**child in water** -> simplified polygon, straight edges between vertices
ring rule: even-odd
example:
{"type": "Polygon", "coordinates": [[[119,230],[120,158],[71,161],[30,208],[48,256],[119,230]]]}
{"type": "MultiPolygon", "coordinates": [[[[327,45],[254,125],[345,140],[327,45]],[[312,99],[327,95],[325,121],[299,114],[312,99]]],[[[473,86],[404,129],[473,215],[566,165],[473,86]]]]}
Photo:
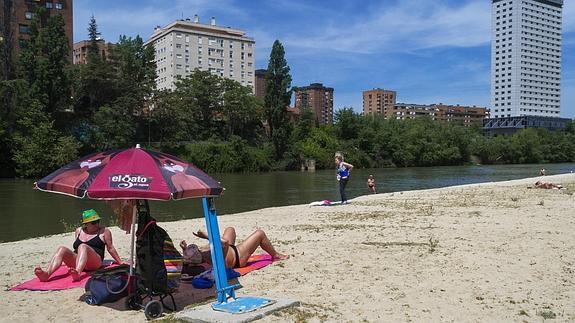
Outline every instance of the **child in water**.
{"type": "Polygon", "coordinates": [[[376,187],[375,180],[373,176],[374,175],[369,175],[368,179],[367,180],[368,191],[373,194],[376,194],[376,187]]]}

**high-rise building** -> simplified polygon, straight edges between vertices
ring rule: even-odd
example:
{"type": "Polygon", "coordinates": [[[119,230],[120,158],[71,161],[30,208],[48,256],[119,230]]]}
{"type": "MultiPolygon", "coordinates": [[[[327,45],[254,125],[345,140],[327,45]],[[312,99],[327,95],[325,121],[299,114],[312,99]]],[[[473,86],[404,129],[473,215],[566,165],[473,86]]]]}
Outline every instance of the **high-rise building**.
{"type": "Polygon", "coordinates": [[[559,117],[560,111],[560,96],[562,12],[563,0],[492,0],[491,71],[491,116],[496,118],[522,116],[536,116],[559,117]]]}
{"type": "Polygon", "coordinates": [[[72,54],[73,34],[73,0],[22,0],[20,1],[4,1],[0,8],[0,16],[2,19],[0,26],[0,42],[11,40],[12,48],[12,54],[16,56],[19,54],[29,38],[30,27],[32,20],[36,14],[38,8],[44,8],[44,13],[40,19],[41,23],[45,24],[50,16],[61,14],[65,23],[64,28],[70,50],[70,59],[72,54]]]}
{"type": "MultiPolygon", "coordinates": [[[[87,64],[87,57],[88,49],[90,45],[90,40],[85,40],[78,42],[74,43],[73,48],[73,64],[87,64]]],[[[109,55],[110,50],[116,45],[112,43],[107,43],[102,39],[97,40],[98,52],[101,58],[106,59],[109,55]]]]}
{"type": "Polygon", "coordinates": [[[302,108],[308,108],[312,110],[317,122],[322,125],[333,124],[333,88],[324,87],[322,83],[313,83],[305,87],[298,87],[295,91],[295,109],[302,110],[302,108]]]}
{"type": "Polygon", "coordinates": [[[155,49],[155,59],[157,66],[157,78],[156,82],[159,89],[173,89],[176,78],[188,76],[195,69],[209,71],[215,75],[235,80],[245,86],[250,86],[254,90],[255,40],[246,36],[246,32],[228,27],[217,26],[214,16],[209,24],[203,24],[199,22],[199,18],[196,14],[193,20],[188,19],[175,21],[162,28],[158,26],[150,38],[145,44],[153,45],[155,49]]]}
{"type": "Polygon", "coordinates": [[[394,91],[386,90],[378,88],[366,91],[363,91],[363,115],[380,114],[386,117],[390,115],[396,102],[396,92],[394,91]]]}

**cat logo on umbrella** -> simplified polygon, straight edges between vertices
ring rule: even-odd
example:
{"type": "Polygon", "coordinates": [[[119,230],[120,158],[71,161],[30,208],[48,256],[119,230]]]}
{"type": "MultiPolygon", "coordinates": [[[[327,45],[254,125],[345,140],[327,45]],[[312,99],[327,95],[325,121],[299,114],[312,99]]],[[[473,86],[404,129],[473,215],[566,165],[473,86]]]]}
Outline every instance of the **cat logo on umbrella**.
{"type": "Polygon", "coordinates": [[[109,184],[111,188],[120,188],[127,189],[131,188],[135,189],[148,190],[150,186],[152,179],[151,177],[147,177],[139,174],[114,174],[109,177],[109,184]]]}

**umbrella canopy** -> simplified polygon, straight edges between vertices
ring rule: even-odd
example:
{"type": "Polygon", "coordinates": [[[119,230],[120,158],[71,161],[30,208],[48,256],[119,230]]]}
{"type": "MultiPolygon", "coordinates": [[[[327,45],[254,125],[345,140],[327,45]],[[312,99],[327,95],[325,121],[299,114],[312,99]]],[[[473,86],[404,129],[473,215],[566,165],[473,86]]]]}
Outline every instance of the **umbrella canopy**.
{"type": "Polygon", "coordinates": [[[142,149],[138,146],[135,148],[94,153],[73,162],[57,170],[35,183],[36,188],[44,191],[60,193],[80,198],[101,199],[140,199],[163,200],[216,196],[221,195],[223,190],[219,183],[194,165],[173,156],[159,152],[142,149]]]}

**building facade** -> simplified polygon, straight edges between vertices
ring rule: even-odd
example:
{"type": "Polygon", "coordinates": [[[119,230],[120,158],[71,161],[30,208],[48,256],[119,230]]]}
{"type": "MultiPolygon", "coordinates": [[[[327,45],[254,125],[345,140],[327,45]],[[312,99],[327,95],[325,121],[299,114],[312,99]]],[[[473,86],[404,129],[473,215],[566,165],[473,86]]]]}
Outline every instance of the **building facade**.
{"type": "Polygon", "coordinates": [[[244,31],[227,27],[217,26],[215,20],[212,16],[210,24],[201,24],[197,15],[192,20],[188,19],[175,21],[162,28],[158,26],[150,38],[145,44],[155,46],[155,59],[157,66],[157,78],[156,82],[159,89],[173,89],[178,78],[187,76],[195,69],[209,71],[213,74],[237,81],[243,85],[252,87],[254,92],[255,64],[255,42],[253,38],[247,37],[244,31]]]}
{"type": "Polygon", "coordinates": [[[61,14],[65,23],[64,28],[70,50],[70,59],[73,42],[73,0],[21,0],[19,1],[4,1],[0,8],[0,17],[2,17],[2,24],[0,24],[0,41],[11,41],[14,56],[18,56],[29,38],[30,26],[38,8],[44,8],[44,13],[40,19],[42,25],[46,25],[48,18],[56,15],[61,14]]]}
{"type": "Polygon", "coordinates": [[[391,115],[394,107],[396,103],[396,92],[394,91],[386,90],[378,88],[366,91],[363,91],[363,115],[380,114],[386,117],[392,116],[391,115]]]}
{"type": "Polygon", "coordinates": [[[439,111],[432,105],[415,104],[405,103],[396,103],[393,108],[385,117],[387,119],[395,119],[399,120],[412,119],[424,117],[428,118],[435,121],[439,113],[439,111]]]}
{"type": "MultiPolygon", "coordinates": [[[[87,57],[88,49],[90,45],[90,40],[84,40],[73,44],[73,64],[87,64],[87,57]]],[[[110,51],[116,44],[110,43],[106,43],[103,39],[97,40],[98,52],[101,58],[106,59],[109,55],[110,51]]]]}
{"type": "Polygon", "coordinates": [[[492,0],[491,47],[491,109],[492,117],[538,116],[553,117],[559,117],[560,111],[560,95],[562,10],[563,0],[492,0]]]}
{"type": "Polygon", "coordinates": [[[259,70],[255,70],[255,96],[259,98],[263,101],[265,100],[265,96],[267,84],[266,79],[267,70],[265,69],[257,69],[259,70]]]}
{"type": "Polygon", "coordinates": [[[439,112],[437,115],[437,119],[441,121],[449,122],[453,122],[461,124],[465,126],[470,126],[473,124],[483,125],[483,120],[490,117],[490,110],[484,107],[470,106],[451,105],[447,105],[441,103],[433,105],[435,109],[439,112]]]}
{"type": "Polygon", "coordinates": [[[422,118],[429,118],[430,120],[444,122],[457,123],[466,126],[478,125],[482,126],[485,118],[489,118],[489,108],[473,106],[447,105],[442,103],[426,105],[418,104],[398,103],[393,106],[393,109],[384,117],[387,119],[396,119],[400,120],[422,118]]]}
{"type": "Polygon", "coordinates": [[[315,118],[319,125],[324,125],[333,124],[333,95],[334,89],[329,87],[324,87],[322,83],[313,83],[308,86],[295,88],[295,108],[301,111],[302,108],[306,107],[312,110],[314,113],[315,118]]]}

